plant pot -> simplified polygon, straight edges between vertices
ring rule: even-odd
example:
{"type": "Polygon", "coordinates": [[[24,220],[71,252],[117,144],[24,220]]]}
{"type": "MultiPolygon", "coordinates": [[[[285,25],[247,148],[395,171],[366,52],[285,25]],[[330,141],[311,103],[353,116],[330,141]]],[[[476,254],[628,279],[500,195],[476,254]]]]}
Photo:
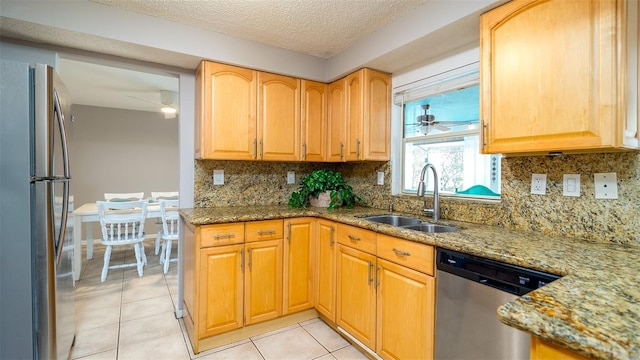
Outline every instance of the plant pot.
{"type": "Polygon", "coordinates": [[[330,205],[331,199],[330,195],[331,191],[326,191],[324,192],[319,194],[317,199],[310,195],[309,200],[310,206],[315,207],[326,208],[330,205]]]}

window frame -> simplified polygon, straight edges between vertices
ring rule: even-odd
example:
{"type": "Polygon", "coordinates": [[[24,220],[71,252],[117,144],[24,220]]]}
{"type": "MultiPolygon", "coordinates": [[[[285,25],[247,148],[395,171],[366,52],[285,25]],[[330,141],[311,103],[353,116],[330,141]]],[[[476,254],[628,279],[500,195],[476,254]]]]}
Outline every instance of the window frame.
{"type": "MultiPolygon", "coordinates": [[[[453,133],[443,133],[405,138],[404,128],[405,120],[405,103],[416,101],[434,95],[453,91],[457,89],[480,85],[479,62],[475,62],[436,75],[427,77],[398,88],[393,92],[393,101],[399,111],[398,135],[400,150],[399,166],[397,170],[401,173],[396,178],[401,182],[395,187],[395,195],[416,196],[416,192],[405,191],[405,185],[406,176],[405,165],[407,143],[413,143],[423,141],[433,141],[451,139],[467,136],[477,136],[480,141],[481,121],[477,121],[477,129],[457,131],[453,133]],[[434,89],[429,92],[429,88],[434,89]]],[[[495,203],[501,201],[501,196],[495,196],[460,194],[445,192],[441,192],[439,196],[495,203]]],[[[426,193],[432,194],[433,190],[426,193]]]]}

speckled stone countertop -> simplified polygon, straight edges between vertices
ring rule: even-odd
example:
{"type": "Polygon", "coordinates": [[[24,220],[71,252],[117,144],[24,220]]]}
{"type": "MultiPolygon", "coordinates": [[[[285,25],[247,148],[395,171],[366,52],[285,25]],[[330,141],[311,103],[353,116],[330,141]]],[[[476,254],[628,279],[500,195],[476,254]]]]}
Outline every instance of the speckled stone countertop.
{"type": "MultiPolygon", "coordinates": [[[[383,210],[363,207],[330,211],[316,208],[294,209],[283,206],[251,206],[245,207],[181,209],[181,215],[189,222],[195,225],[309,216],[324,218],[394,236],[564,276],[560,279],[498,308],[497,315],[502,322],[533,334],[585,356],[600,359],[640,359],[640,248],[608,243],[599,243],[533,232],[510,231],[504,228],[443,220],[438,222],[462,228],[458,232],[429,234],[371,222],[361,218],[365,216],[390,213],[383,210]]],[[[412,214],[402,214],[418,217],[412,214]]]]}

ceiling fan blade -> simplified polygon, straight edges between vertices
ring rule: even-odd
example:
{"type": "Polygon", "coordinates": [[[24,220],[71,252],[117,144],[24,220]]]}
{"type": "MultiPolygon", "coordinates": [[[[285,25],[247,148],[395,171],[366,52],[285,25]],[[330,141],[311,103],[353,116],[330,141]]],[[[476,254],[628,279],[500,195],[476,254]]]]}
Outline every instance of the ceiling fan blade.
{"type": "Polygon", "coordinates": [[[478,122],[476,121],[435,121],[434,124],[449,125],[457,126],[462,125],[468,125],[473,124],[478,122]]]}
{"type": "Polygon", "coordinates": [[[444,132],[445,131],[449,131],[450,129],[450,128],[445,126],[438,122],[435,122],[433,125],[434,128],[444,132]]]}

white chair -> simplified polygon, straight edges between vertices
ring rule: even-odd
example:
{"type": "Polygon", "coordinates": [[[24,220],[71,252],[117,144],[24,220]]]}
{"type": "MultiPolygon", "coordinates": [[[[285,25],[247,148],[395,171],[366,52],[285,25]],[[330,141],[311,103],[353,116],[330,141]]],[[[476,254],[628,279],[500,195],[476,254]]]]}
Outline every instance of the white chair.
{"type": "Polygon", "coordinates": [[[178,229],[179,215],[178,210],[179,200],[160,200],[159,203],[162,221],[162,231],[160,232],[160,236],[163,242],[162,245],[162,250],[160,254],[160,264],[164,264],[164,274],[168,272],[170,262],[179,260],[177,258],[171,259],[172,241],[178,241],[178,229]]]}
{"type": "Polygon", "coordinates": [[[143,200],[144,194],[144,192],[137,192],[133,193],[104,193],[104,197],[105,201],[115,202],[128,201],[136,201],[143,200]]]}
{"type": "MultiPolygon", "coordinates": [[[[160,200],[177,200],[179,197],[179,193],[177,190],[172,192],[151,192],[151,198],[152,202],[156,203],[160,200]]],[[[162,223],[160,219],[155,223],[158,230],[155,245],[155,255],[158,255],[161,241],[162,223]]]]}
{"type": "Polygon", "coordinates": [[[103,268],[101,276],[102,283],[106,280],[108,269],[136,266],[140,277],[143,275],[143,267],[147,261],[144,249],[144,224],[146,219],[147,201],[110,202],[96,201],[102,234],[102,239],[101,243],[107,247],[105,251],[103,268]],[[124,245],[130,245],[133,244],[136,258],[136,262],[134,263],[109,266],[110,258],[113,246],[124,245]]]}

